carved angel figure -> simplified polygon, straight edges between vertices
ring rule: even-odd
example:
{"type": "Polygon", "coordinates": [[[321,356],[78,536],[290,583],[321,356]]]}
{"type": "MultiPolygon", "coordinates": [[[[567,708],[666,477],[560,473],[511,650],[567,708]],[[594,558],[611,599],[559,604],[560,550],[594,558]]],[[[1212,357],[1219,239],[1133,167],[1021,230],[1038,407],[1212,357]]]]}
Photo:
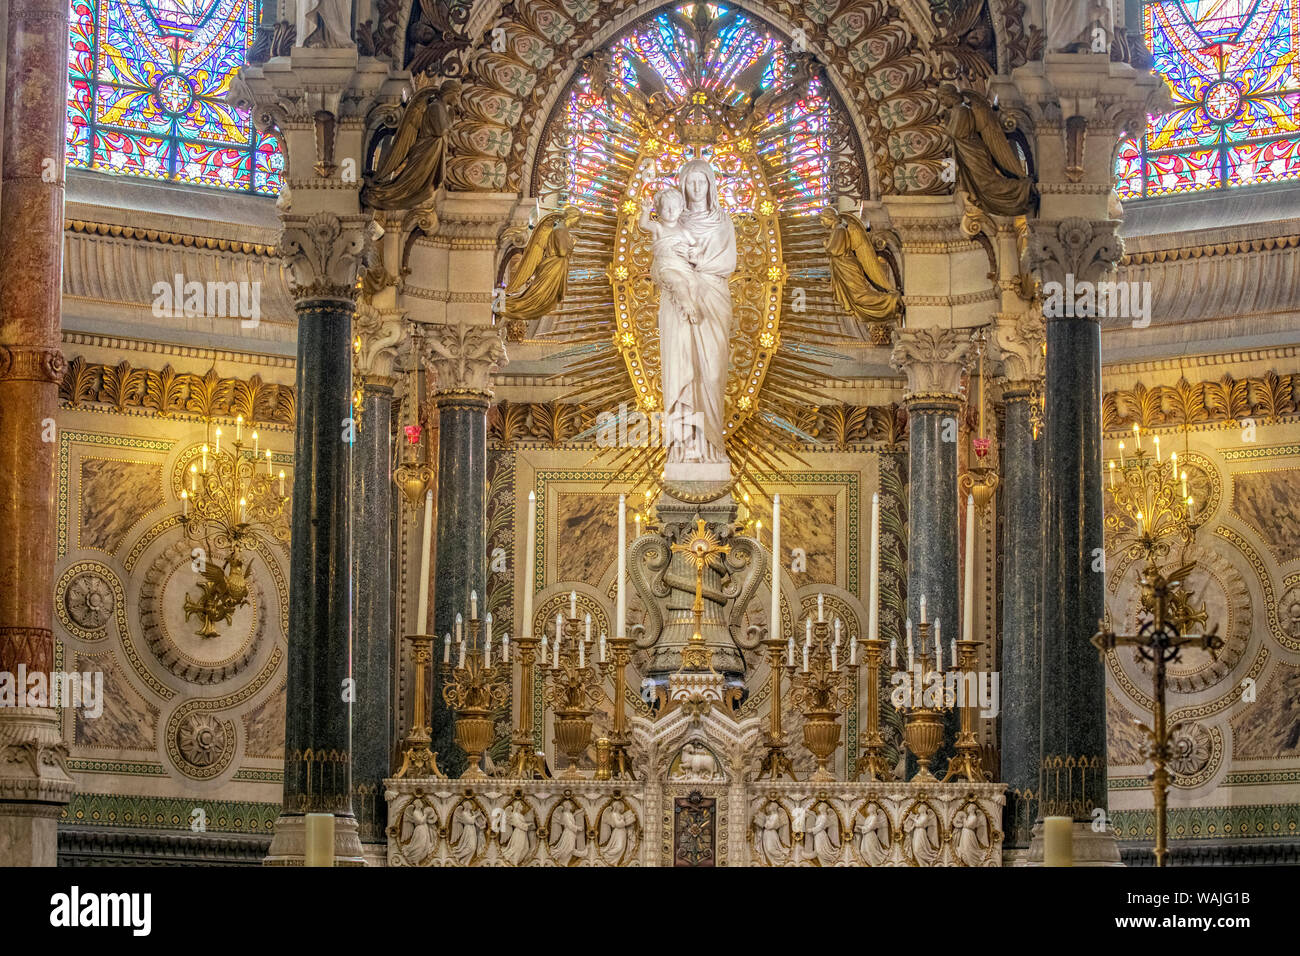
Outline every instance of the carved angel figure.
{"type": "Polygon", "coordinates": [[[820,213],[820,219],[831,230],[825,244],[831,267],[831,283],[837,304],[848,314],[864,322],[888,320],[897,316],[902,298],[895,288],[889,271],[877,254],[866,225],[854,215],[827,208],[820,213]]]}
{"type": "Polygon", "coordinates": [[[756,858],[772,866],[779,866],[785,864],[789,854],[789,846],[782,838],[785,822],[784,815],[779,805],[772,801],[765,809],[760,809],[754,818],[756,858]]]}
{"type": "Polygon", "coordinates": [[[955,837],[955,853],[959,861],[966,866],[980,866],[984,863],[989,844],[988,821],[973,803],[969,803],[964,807],[958,810],[953,822],[955,837]]]}
{"type": "Polygon", "coordinates": [[[563,300],[567,288],[568,260],[576,242],[576,236],[572,231],[582,217],[578,207],[566,207],[544,217],[534,229],[507,287],[503,317],[511,321],[538,319],[552,312],[563,300]]]}
{"type": "Polygon", "coordinates": [[[409,806],[409,819],[411,826],[411,833],[402,848],[402,853],[407,862],[415,866],[423,865],[433,851],[433,827],[436,823],[435,811],[420,799],[413,799],[409,806]]]}
{"type": "Polygon", "coordinates": [[[827,805],[823,803],[817,809],[817,814],[812,824],[805,833],[805,841],[810,835],[813,839],[813,852],[821,866],[833,866],[838,859],[840,850],[839,839],[839,825],[827,805]]]}
{"type": "Polygon", "coordinates": [[[571,866],[579,853],[579,845],[582,840],[584,826],[582,822],[583,812],[580,807],[575,814],[574,806],[563,802],[556,811],[553,820],[552,830],[558,828],[559,836],[550,847],[550,855],[561,866],[571,866]]]}
{"type": "Polygon", "coordinates": [[[502,842],[502,855],[510,864],[519,865],[527,858],[532,849],[532,831],[534,827],[533,821],[526,812],[527,806],[516,800],[506,811],[500,830],[500,838],[502,842]]]}
{"type": "Polygon", "coordinates": [[[370,177],[361,194],[362,203],[376,209],[410,208],[425,202],[442,182],[449,134],[458,117],[461,87],[458,81],[448,80],[439,85],[426,87],[416,92],[405,107],[393,140],[381,157],[378,170],[370,177]]]}
{"type": "Polygon", "coordinates": [[[483,829],[487,822],[480,811],[471,802],[461,802],[453,813],[449,835],[452,857],[462,866],[469,865],[479,853],[484,837],[483,829]]]}
{"type": "Polygon", "coordinates": [[[611,865],[621,865],[623,858],[632,845],[632,830],[636,823],[636,816],[632,809],[624,803],[610,805],[602,819],[600,842],[600,852],[605,862],[611,865]]]}
{"type": "Polygon", "coordinates": [[[870,866],[883,865],[888,857],[890,846],[890,835],[888,818],[878,804],[872,803],[865,810],[865,814],[858,819],[855,825],[855,830],[859,838],[859,852],[863,860],[870,866]]]}
{"type": "Polygon", "coordinates": [[[1015,149],[1005,134],[996,114],[985,97],[974,91],[959,91],[953,84],[943,83],[937,93],[941,104],[948,109],[947,132],[954,149],[958,185],[970,196],[974,204],[990,214],[1012,216],[1024,215],[1030,208],[1034,194],[1032,181],[1015,149]]]}
{"type": "Polygon", "coordinates": [[[1108,52],[1114,23],[1112,0],[1047,0],[1045,11],[1046,33],[1045,52],[1108,52]]]}
{"type": "Polygon", "coordinates": [[[356,47],[352,35],[352,3],[348,0],[300,0],[305,3],[304,22],[309,25],[315,23],[314,29],[309,29],[303,41],[304,47],[341,48],[356,47]]]}
{"type": "Polygon", "coordinates": [[[904,831],[910,841],[913,860],[917,866],[932,866],[939,854],[941,846],[937,819],[925,804],[921,804],[908,816],[904,823],[904,831]]]}

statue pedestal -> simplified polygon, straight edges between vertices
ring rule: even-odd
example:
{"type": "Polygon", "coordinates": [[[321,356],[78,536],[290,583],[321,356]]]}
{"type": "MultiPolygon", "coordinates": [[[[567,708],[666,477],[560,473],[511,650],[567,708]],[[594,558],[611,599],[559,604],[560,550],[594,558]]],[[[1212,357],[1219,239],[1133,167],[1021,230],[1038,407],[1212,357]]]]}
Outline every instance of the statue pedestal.
{"type": "Polygon", "coordinates": [[[732,476],[729,462],[706,463],[698,462],[670,462],[665,465],[664,478],[669,487],[718,485],[725,486],[730,484],[732,476]]]}

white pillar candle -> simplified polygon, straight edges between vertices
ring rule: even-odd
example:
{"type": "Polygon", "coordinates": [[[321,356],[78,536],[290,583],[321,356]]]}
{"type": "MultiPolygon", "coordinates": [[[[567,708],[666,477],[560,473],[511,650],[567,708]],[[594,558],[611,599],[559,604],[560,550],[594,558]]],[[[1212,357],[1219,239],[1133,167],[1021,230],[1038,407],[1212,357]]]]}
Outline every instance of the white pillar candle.
{"type": "Polygon", "coordinates": [[[616,619],[614,625],[615,636],[621,636],[626,635],[626,503],[624,495],[620,495],[618,510],[618,543],[617,562],[616,619]]]}
{"type": "Polygon", "coordinates": [[[936,655],[939,655],[941,649],[940,638],[940,620],[936,619],[933,624],[934,643],[936,655]]]}
{"type": "Polygon", "coordinates": [[[973,495],[968,495],[966,517],[964,587],[963,594],[964,612],[962,636],[964,640],[972,640],[975,602],[974,593],[975,569],[975,505],[973,495]]]}
{"type": "Polygon", "coordinates": [[[220,456],[221,433],[222,434],[220,427],[215,430],[215,455],[220,456]]]}
{"type": "Polygon", "coordinates": [[[603,630],[599,637],[599,657],[598,659],[600,663],[605,663],[606,659],[606,634],[603,630]]]}
{"type": "Polygon", "coordinates": [[[1053,816],[1044,818],[1044,866],[1061,867],[1072,867],[1072,850],[1073,818],[1066,816],[1053,816]]]}
{"type": "Polygon", "coordinates": [[[585,642],[578,642],[577,648],[578,652],[578,668],[585,668],[585,642]]]}
{"type": "Polygon", "coordinates": [[[305,817],[305,834],[304,867],[333,867],[335,862],[334,847],[335,823],[334,815],[330,813],[307,813],[305,817]]]}
{"type": "Polygon", "coordinates": [[[528,499],[525,563],[525,572],[523,580],[523,612],[522,633],[525,638],[531,637],[533,632],[533,602],[534,598],[533,587],[535,568],[536,526],[535,518],[536,504],[536,493],[530,490],[528,499]]]}
{"type": "Polygon", "coordinates": [[[463,669],[466,664],[467,645],[464,639],[462,638],[459,643],[458,667],[463,669]]]}
{"type": "Polygon", "coordinates": [[[956,639],[952,639],[950,642],[951,661],[954,668],[957,666],[957,644],[956,639]]]}
{"type": "Polygon", "coordinates": [[[561,637],[557,634],[556,638],[552,646],[553,656],[552,668],[558,668],[560,651],[561,637]]]}
{"type": "Polygon", "coordinates": [[[817,619],[819,624],[820,623],[824,622],[824,593],[819,593],[817,597],[818,615],[817,619]]]}
{"type": "Polygon", "coordinates": [[[873,493],[871,526],[870,553],[869,604],[868,608],[869,614],[868,637],[873,640],[878,639],[879,616],[878,612],[879,596],[879,493],[873,493]]]}
{"type": "Polygon", "coordinates": [[[485,667],[491,667],[491,642],[490,637],[485,639],[484,650],[484,663],[485,667]]]}
{"type": "Polygon", "coordinates": [[[780,629],[780,578],[781,562],[780,539],[780,495],[776,493],[773,497],[772,565],[772,582],[769,617],[769,637],[779,637],[780,629]]]}
{"type": "Polygon", "coordinates": [[[449,632],[445,634],[444,644],[443,663],[448,665],[450,661],[451,641],[451,635],[449,632]]]}
{"type": "Polygon", "coordinates": [[[458,612],[455,617],[454,628],[455,639],[459,643],[463,642],[463,616],[458,612]]]}
{"type": "Polygon", "coordinates": [[[906,647],[908,668],[911,669],[913,661],[913,645],[912,634],[913,630],[910,618],[906,620],[905,630],[906,632],[906,647]]]}
{"type": "Polygon", "coordinates": [[[571,590],[570,595],[570,603],[569,618],[576,618],[577,614],[576,612],[577,604],[576,590],[571,590]]]}
{"type": "Polygon", "coordinates": [[[563,632],[563,614],[557,612],[555,626],[555,639],[557,643],[561,639],[563,632]]]}
{"type": "Polygon", "coordinates": [[[543,633],[540,645],[540,657],[543,664],[544,664],[548,657],[548,640],[543,628],[543,633]]]}
{"type": "Polygon", "coordinates": [[[792,632],[788,637],[788,666],[793,667],[795,662],[795,644],[793,634],[792,632]]]}
{"type": "Polygon", "coordinates": [[[891,669],[896,669],[897,665],[897,642],[896,638],[891,638],[890,643],[890,663],[891,669]]]}
{"type": "Polygon", "coordinates": [[[243,417],[241,413],[236,419],[236,441],[241,441],[242,431],[243,417]]]}
{"type": "Polygon", "coordinates": [[[508,632],[502,635],[501,643],[502,649],[502,663],[509,663],[509,637],[508,632]]]}
{"type": "Polygon", "coordinates": [[[926,597],[923,593],[920,598],[920,604],[919,608],[920,616],[920,624],[923,625],[927,623],[926,610],[926,597]]]}
{"type": "Polygon", "coordinates": [[[207,463],[208,447],[205,443],[201,448],[202,462],[202,470],[206,475],[207,469],[207,463]]]}
{"type": "Polygon", "coordinates": [[[430,580],[429,567],[431,544],[433,500],[433,493],[431,489],[426,495],[420,560],[419,599],[414,633],[423,634],[427,629],[427,621],[430,580]]]}
{"type": "Polygon", "coordinates": [[[852,634],[850,640],[850,665],[856,665],[857,661],[856,661],[858,642],[855,634],[852,634]]]}
{"type": "Polygon", "coordinates": [[[803,671],[808,673],[810,660],[811,638],[807,638],[803,647],[803,671]]]}
{"type": "Polygon", "coordinates": [[[478,607],[477,590],[471,590],[470,601],[470,620],[478,620],[478,607]]]}
{"type": "Polygon", "coordinates": [[[943,672],[943,661],[941,648],[936,642],[936,662],[935,667],[936,671],[943,672]]]}
{"type": "Polygon", "coordinates": [[[492,635],[493,617],[489,611],[485,616],[484,620],[485,634],[485,640],[487,643],[491,642],[492,635]]]}
{"type": "MultiPolygon", "coordinates": [[[[254,447],[254,460],[260,455],[259,444],[259,436],[257,432],[253,430],[252,436],[254,447]]],[[[219,452],[219,432],[218,434],[218,454],[219,452]]]]}
{"type": "Polygon", "coordinates": [[[833,626],[834,642],[837,646],[840,641],[841,636],[842,622],[838,617],[834,619],[833,626]]]}
{"type": "Polygon", "coordinates": [[[806,641],[810,642],[812,638],[812,621],[811,617],[806,617],[806,641]]]}
{"type": "Polygon", "coordinates": [[[591,641],[592,622],[590,613],[585,614],[585,622],[584,641],[591,641]]]}

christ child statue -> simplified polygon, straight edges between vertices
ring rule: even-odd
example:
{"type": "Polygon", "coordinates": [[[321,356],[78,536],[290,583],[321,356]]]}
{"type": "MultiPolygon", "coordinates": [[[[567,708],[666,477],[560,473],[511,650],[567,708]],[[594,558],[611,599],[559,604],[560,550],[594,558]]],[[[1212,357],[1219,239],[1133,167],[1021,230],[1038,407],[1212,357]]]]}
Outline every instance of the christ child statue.
{"type": "Polygon", "coordinates": [[[660,190],[654,197],[654,207],[658,221],[651,220],[649,206],[643,206],[639,227],[652,235],[653,261],[651,276],[663,294],[669,296],[677,310],[689,323],[699,322],[699,312],[690,292],[696,278],[694,266],[696,239],[679,223],[686,204],[680,190],[671,187],[660,190]]]}

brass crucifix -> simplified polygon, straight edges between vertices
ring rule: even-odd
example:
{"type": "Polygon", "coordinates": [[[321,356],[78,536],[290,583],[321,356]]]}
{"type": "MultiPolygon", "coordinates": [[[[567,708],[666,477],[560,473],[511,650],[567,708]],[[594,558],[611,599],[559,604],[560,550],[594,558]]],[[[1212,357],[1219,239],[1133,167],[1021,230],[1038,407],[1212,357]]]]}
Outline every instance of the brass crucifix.
{"type": "Polygon", "coordinates": [[[671,547],[672,552],[685,554],[696,569],[696,587],[693,607],[695,629],[690,639],[690,645],[682,650],[682,670],[711,670],[711,651],[705,646],[702,631],[703,600],[702,593],[704,569],[719,557],[730,553],[730,545],[719,545],[717,536],[707,528],[706,521],[697,518],[696,530],[685,543],[674,543],[671,547]]]}
{"type": "Polygon", "coordinates": [[[1154,854],[1157,867],[1164,867],[1167,850],[1167,791],[1170,780],[1167,764],[1172,755],[1170,737],[1184,722],[1168,726],[1166,718],[1166,666],[1178,660],[1183,646],[1194,645],[1213,653],[1223,646],[1223,640],[1211,629],[1201,634],[1182,634],[1182,628],[1206,620],[1190,607],[1188,594],[1183,588],[1183,581],[1196,565],[1185,565],[1164,576],[1152,560],[1144,569],[1141,581],[1143,607],[1150,611],[1150,619],[1140,621],[1137,635],[1117,635],[1102,625],[1102,629],[1090,640],[1103,656],[1117,646],[1134,646],[1142,659],[1153,665],[1153,727],[1137,723],[1147,738],[1143,753],[1154,763],[1151,775],[1156,827],[1154,854]]]}

